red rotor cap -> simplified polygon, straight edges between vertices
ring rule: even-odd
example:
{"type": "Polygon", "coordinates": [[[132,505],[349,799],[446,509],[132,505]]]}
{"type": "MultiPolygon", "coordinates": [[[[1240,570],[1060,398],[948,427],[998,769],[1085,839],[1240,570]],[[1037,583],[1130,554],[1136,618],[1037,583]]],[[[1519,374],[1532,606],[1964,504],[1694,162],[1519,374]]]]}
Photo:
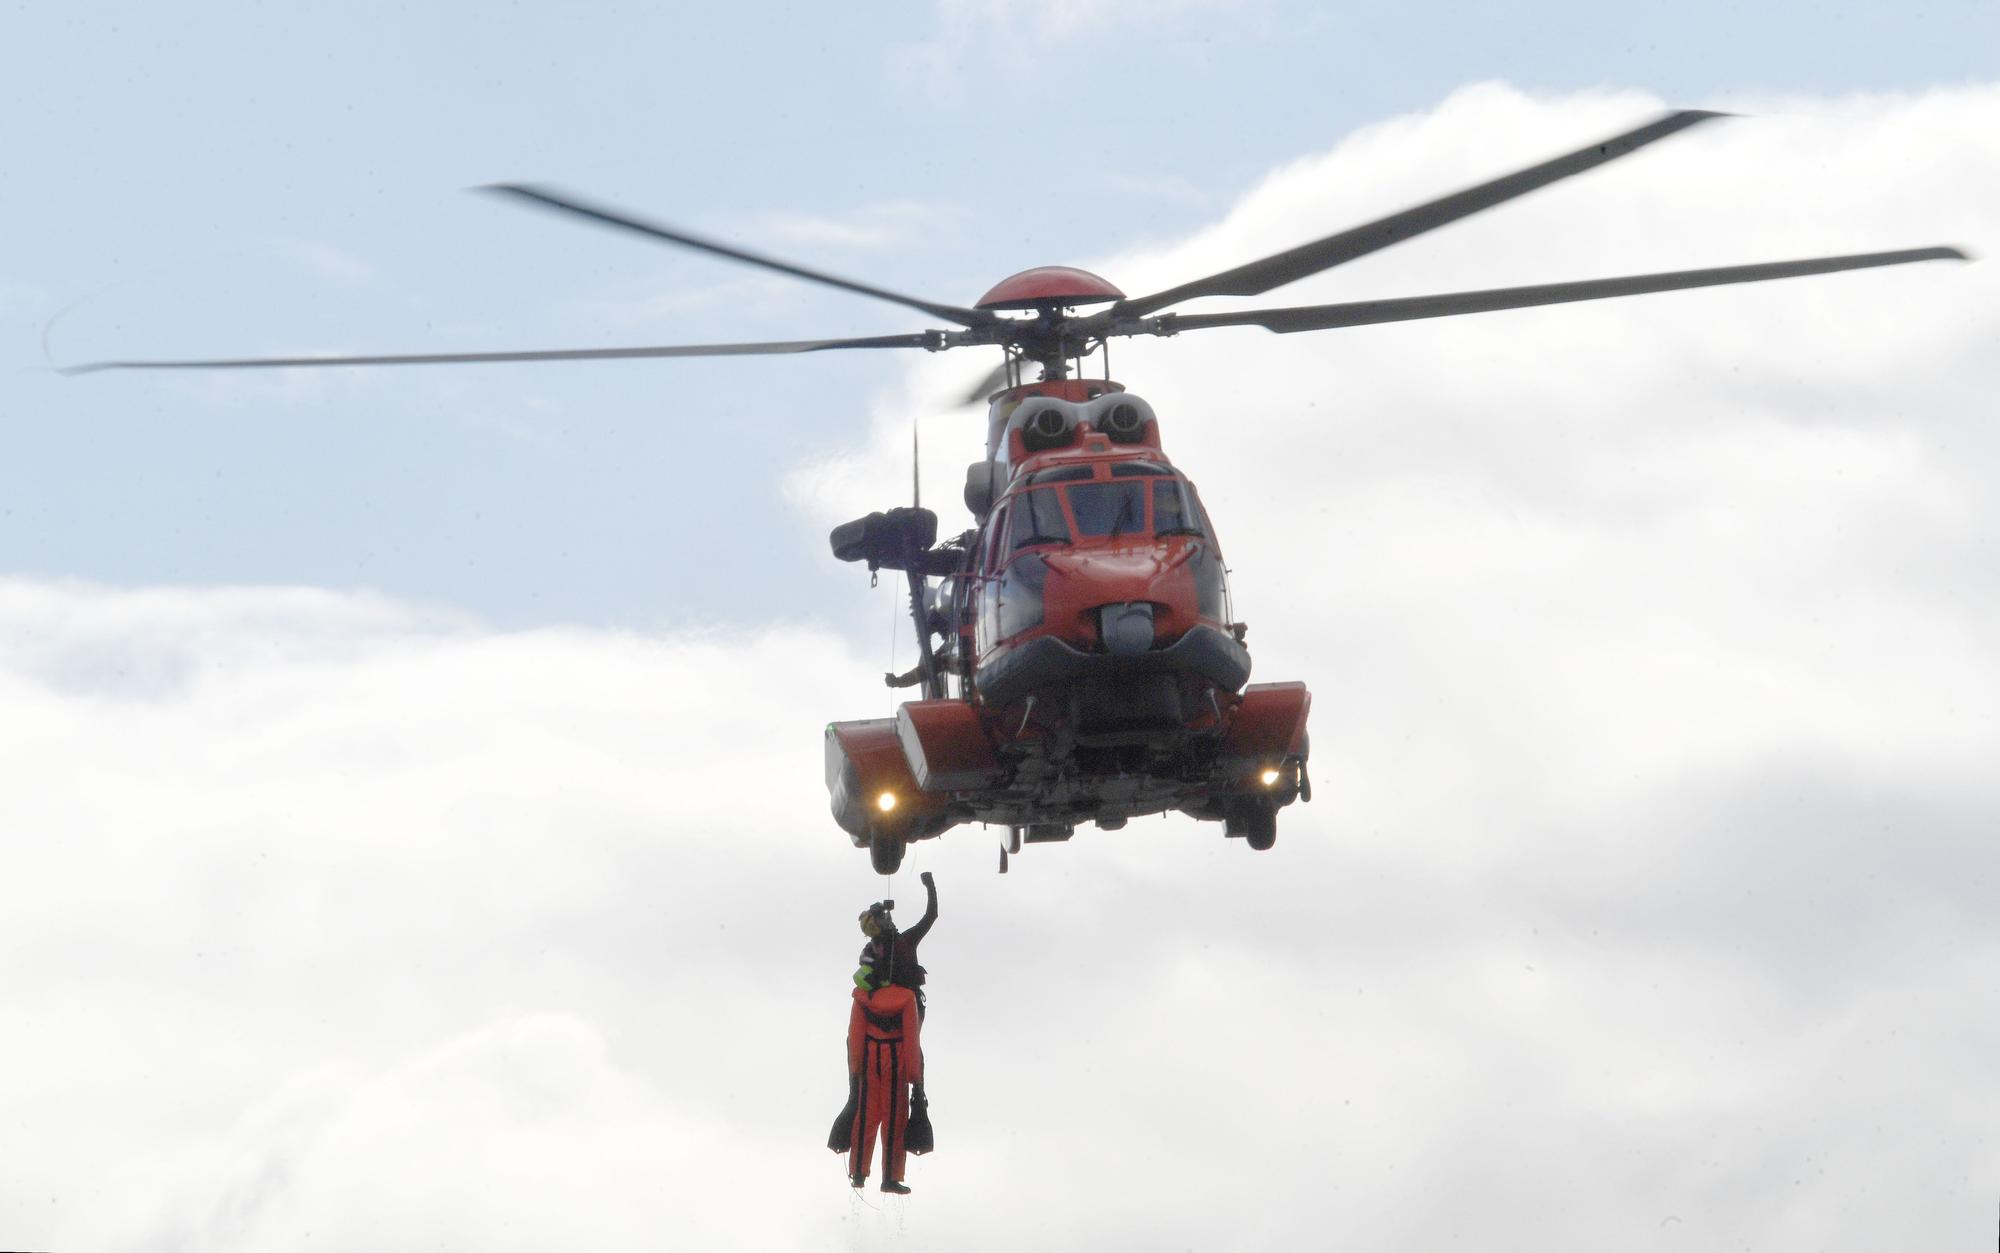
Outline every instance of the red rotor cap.
{"type": "Polygon", "coordinates": [[[1022,271],[1003,280],[982,297],[975,307],[982,310],[1003,309],[1026,309],[1049,305],[1060,306],[1095,303],[1123,299],[1125,294],[1102,277],[1078,268],[1062,266],[1044,266],[1022,271]]]}

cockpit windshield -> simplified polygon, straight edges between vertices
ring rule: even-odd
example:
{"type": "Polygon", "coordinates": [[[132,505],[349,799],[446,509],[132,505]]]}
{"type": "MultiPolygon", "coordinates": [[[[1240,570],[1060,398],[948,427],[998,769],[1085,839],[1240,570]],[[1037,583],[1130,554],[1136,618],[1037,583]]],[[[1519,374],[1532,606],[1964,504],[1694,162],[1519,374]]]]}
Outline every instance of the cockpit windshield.
{"type": "Polygon", "coordinates": [[[1166,468],[1139,461],[1113,465],[1114,478],[1085,482],[1071,477],[1078,467],[1064,467],[1062,486],[1033,486],[1010,497],[1006,503],[999,554],[1009,554],[1037,546],[1071,543],[1075,540],[1153,536],[1208,536],[1205,521],[1190,484],[1166,468]]]}
{"type": "Polygon", "coordinates": [[[1079,535],[1088,537],[1117,536],[1145,532],[1145,486],[1137,481],[1112,481],[1073,485],[1066,490],[1079,535]]]}

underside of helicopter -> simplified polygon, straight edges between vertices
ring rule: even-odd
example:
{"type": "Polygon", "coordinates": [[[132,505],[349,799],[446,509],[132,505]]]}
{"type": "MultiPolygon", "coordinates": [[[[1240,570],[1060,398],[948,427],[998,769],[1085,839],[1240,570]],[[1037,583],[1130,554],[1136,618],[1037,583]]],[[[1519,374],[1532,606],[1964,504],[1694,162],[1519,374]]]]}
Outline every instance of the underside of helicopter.
{"type": "Polygon", "coordinates": [[[1263,684],[1224,696],[1200,676],[1159,670],[1133,682],[1107,676],[1051,686],[998,711],[956,699],[905,702],[895,717],[832,723],[826,733],[827,782],[835,818],[857,846],[870,848],[879,870],[894,871],[906,844],[972,821],[1001,828],[1004,858],[1023,844],[1066,840],[1084,823],[1115,830],[1132,818],[1175,812],[1223,823],[1226,835],[1244,837],[1255,849],[1272,847],[1278,809],[1311,796],[1306,725],[1311,700],[1303,683],[1263,684]],[[1183,693],[1198,693],[1203,713],[1186,720],[1183,693]],[[1038,706],[1058,715],[1039,721],[1038,706]]]}

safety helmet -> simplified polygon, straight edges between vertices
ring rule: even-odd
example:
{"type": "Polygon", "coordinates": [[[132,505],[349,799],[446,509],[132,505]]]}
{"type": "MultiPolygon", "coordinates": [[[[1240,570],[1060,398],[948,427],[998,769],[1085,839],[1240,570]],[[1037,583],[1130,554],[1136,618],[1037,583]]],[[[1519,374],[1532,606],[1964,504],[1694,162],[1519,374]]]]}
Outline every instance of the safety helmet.
{"type": "Polygon", "coordinates": [[[894,929],[890,914],[894,907],[894,900],[884,900],[871,905],[859,915],[858,922],[863,933],[870,938],[875,938],[884,932],[894,929]]]}

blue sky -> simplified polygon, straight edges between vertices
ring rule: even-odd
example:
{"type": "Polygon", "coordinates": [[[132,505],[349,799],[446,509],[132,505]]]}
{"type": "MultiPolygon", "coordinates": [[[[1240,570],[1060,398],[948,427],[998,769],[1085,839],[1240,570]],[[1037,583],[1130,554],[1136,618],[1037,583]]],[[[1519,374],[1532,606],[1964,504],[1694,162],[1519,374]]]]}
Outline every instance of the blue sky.
{"type": "MultiPolygon", "coordinates": [[[[1252,4],[898,5],[871,8],[402,6],[22,6],[4,19],[5,167],[0,176],[0,333],[9,455],[0,469],[0,570],[125,584],[294,582],[369,589],[460,607],[502,623],[658,623],[849,611],[852,581],[775,491],[788,467],[847,447],[903,363],[870,356],[408,371],[316,378],[49,377],[41,339],[62,363],[104,356],[500,348],[796,337],[915,329],[914,315],[535,215],[461,191],[500,178],[550,181],[713,234],[948,302],[968,302],[1001,276],[1034,263],[1080,263],[1192,232],[1285,162],[1328,149],[1357,124],[1431,106],[1462,84],[1496,77],[1536,91],[1636,86],[1674,104],[1724,106],[1747,95],[1905,89],[1991,77],[2000,59],[2000,15],[1992,5],[1554,5],[1333,8],[1252,4]]],[[[978,419],[967,415],[964,459],[976,453],[978,419]]]]}

